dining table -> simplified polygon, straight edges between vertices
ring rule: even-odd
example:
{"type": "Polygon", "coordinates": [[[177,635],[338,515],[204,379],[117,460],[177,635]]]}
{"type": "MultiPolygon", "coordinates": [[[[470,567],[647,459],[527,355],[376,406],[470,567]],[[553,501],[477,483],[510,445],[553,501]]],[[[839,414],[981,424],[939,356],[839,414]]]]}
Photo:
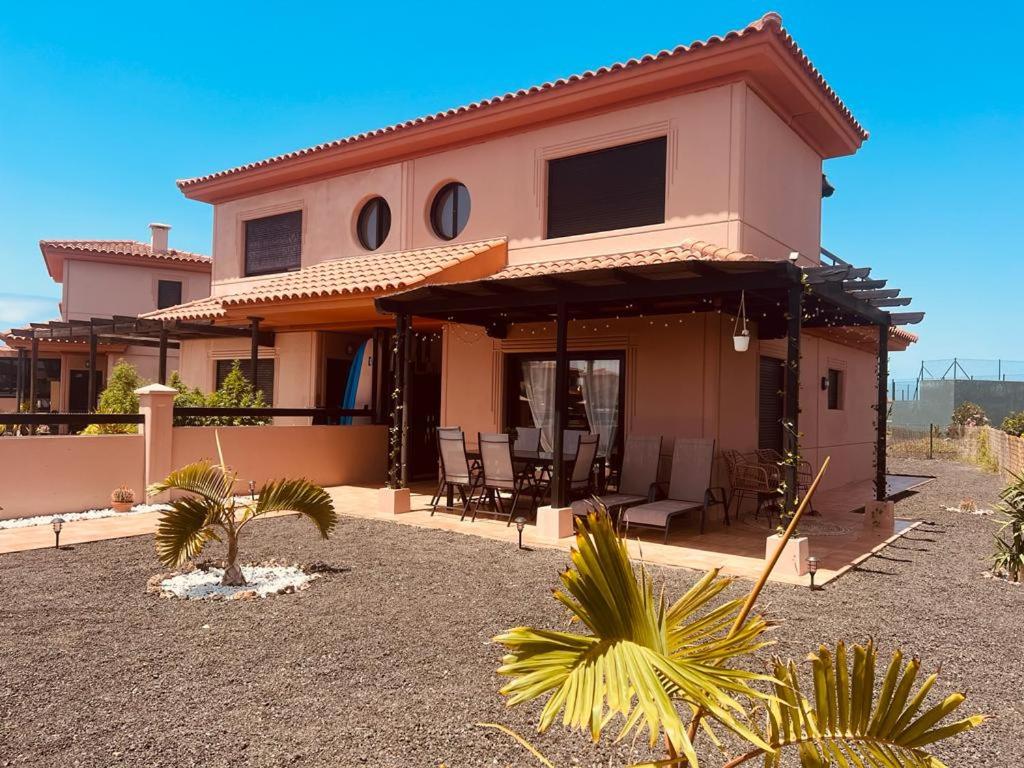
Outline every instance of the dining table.
{"type": "MultiPolygon", "coordinates": [[[[513,449],[512,454],[514,464],[523,465],[541,470],[550,479],[555,457],[554,451],[522,449],[513,449]]],[[[599,495],[604,493],[605,480],[606,456],[599,453],[595,458],[594,472],[596,481],[595,486],[599,495]]],[[[577,457],[575,452],[563,452],[563,466],[566,473],[570,476],[577,457]]],[[[478,446],[472,445],[466,445],[466,458],[472,463],[481,461],[481,454],[478,446]]],[[[447,496],[448,506],[452,507],[454,500],[454,489],[449,485],[447,496]]]]}

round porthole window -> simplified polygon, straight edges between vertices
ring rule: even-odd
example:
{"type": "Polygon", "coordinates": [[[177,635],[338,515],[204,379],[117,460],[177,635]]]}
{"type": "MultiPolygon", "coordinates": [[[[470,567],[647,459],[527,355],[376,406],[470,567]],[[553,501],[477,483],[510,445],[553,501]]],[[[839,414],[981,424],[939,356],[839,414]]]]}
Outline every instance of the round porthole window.
{"type": "Polygon", "coordinates": [[[451,240],[458,236],[465,228],[469,218],[471,205],[469,192],[464,184],[457,182],[452,182],[447,184],[438,191],[432,203],[430,219],[435,234],[442,239],[451,240]]]}
{"type": "Polygon", "coordinates": [[[363,247],[370,251],[377,250],[385,241],[389,233],[391,224],[391,214],[389,205],[384,198],[377,196],[366,202],[360,211],[357,221],[357,232],[358,238],[363,247]]]}

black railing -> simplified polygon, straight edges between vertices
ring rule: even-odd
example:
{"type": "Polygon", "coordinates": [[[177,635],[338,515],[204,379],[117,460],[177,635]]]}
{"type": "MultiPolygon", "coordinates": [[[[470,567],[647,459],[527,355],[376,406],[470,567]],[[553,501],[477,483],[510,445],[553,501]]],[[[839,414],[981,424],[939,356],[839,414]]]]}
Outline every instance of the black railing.
{"type": "Polygon", "coordinates": [[[142,424],[145,420],[141,414],[111,414],[89,413],[38,412],[36,413],[0,413],[0,425],[31,426],[54,426],[64,425],[75,426],[93,424],[142,424]]]}
{"type": "Polygon", "coordinates": [[[250,418],[287,417],[311,417],[317,419],[335,419],[345,417],[371,417],[373,412],[369,409],[316,408],[288,408],[276,407],[254,408],[222,407],[174,407],[174,416],[178,418],[185,417],[227,417],[250,418]]]}

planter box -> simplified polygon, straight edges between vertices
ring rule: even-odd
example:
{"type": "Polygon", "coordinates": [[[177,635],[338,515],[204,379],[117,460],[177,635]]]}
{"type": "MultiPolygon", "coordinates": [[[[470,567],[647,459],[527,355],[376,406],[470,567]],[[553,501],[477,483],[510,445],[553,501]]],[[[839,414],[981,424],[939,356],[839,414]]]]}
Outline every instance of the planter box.
{"type": "Polygon", "coordinates": [[[884,539],[888,538],[895,533],[894,501],[871,501],[866,504],[863,523],[865,533],[877,538],[884,539]]]}
{"type": "Polygon", "coordinates": [[[398,489],[382,488],[378,490],[378,509],[384,514],[392,515],[406,513],[411,510],[411,504],[410,489],[406,488],[398,489]]]}
{"type": "Polygon", "coordinates": [[[535,534],[539,540],[547,542],[556,542],[563,538],[574,536],[572,507],[562,507],[544,506],[537,509],[536,528],[535,534]]]}
{"type": "MultiPolygon", "coordinates": [[[[808,573],[807,559],[809,555],[809,539],[805,537],[794,537],[788,541],[773,571],[774,573],[785,574],[798,577],[808,573]]],[[[781,536],[776,534],[766,538],[765,557],[766,562],[773,556],[781,540],[781,536]]]]}

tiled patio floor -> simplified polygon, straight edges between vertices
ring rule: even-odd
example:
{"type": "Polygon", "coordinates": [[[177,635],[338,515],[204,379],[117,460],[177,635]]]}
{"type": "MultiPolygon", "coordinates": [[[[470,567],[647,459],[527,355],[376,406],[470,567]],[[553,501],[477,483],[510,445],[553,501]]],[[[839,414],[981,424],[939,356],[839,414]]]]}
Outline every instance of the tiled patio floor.
{"type": "MultiPolygon", "coordinates": [[[[673,528],[668,544],[662,544],[660,532],[641,532],[637,538],[631,530],[629,545],[632,555],[652,564],[703,570],[721,566],[722,572],[756,580],[763,568],[766,537],[773,532],[765,519],[756,520],[746,511],[728,527],[723,523],[721,514],[716,508],[709,517],[706,533],[699,536],[696,518],[681,522],[673,528]]],[[[816,584],[827,583],[916,525],[915,521],[897,519],[895,536],[885,541],[863,533],[864,515],[856,511],[874,496],[872,482],[852,484],[820,493],[815,504],[818,515],[806,518],[802,528],[810,538],[811,553],[820,560],[816,584]]],[[[375,489],[351,486],[329,488],[339,513],[358,517],[387,520],[401,524],[447,531],[516,543],[518,531],[503,520],[488,519],[483,510],[475,522],[459,521],[459,514],[440,510],[431,517],[428,504],[434,488],[426,483],[413,486],[411,512],[399,515],[384,514],[378,509],[375,489]]],[[[555,543],[537,541],[532,524],[524,529],[523,546],[569,550],[573,540],[570,536],[555,543]]],[[[919,477],[889,476],[889,495],[898,495],[929,479],[919,477]]],[[[786,575],[777,569],[770,578],[778,582],[808,584],[808,577],[797,578],[786,575]]]]}
{"type": "MultiPolygon", "coordinates": [[[[772,533],[765,519],[756,520],[746,511],[729,526],[724,525],[719,509],[711,512],[705,535],[698,535],[696,518],[682,521],[673,528],[668,544],[662,544],[660,532],[630,531],[630,554],[651,564],[704,570],[720,566],[725,573],[753,579],[758,577],[764,564],[765,538],[772,533]]],[[[871,482],[862,482],[822,492],[814,502],[819,515],[806,518],[801,530],[810,537],[811,553],[820,560],[816,583],[827,583],[890,542],[863,534],[863,515],[855,511],[874,495],[871,482]]],[[[517,544],[517,532],[514,526],[507,526],[503,520],[489,519],[483,510],[476,522],[460,521],[457,513],[439,511],[431,517],[428,506],[433,487],[422,484],[413,487],[411,512],[397,516],[384,514],[378,510],[376,487],[339,486],[328,489],[341,515],[384,520],[404,525],[444,530],[517,544]]],[[[154,533],[159,513],[146,513],[66,523],[61,534],[61,546],[154,533]]],[[[0,530],[0,554],[54,546],[53,529],[43,526],[0,530]]],[[[896,497],[929,479],[919,477],[890,475],[888,493],[896,497]]],[[[569,537],[554,543],[537,541],[532,524],[524,530],[524,546],[569,550],[573,540],[569,537]]],[[[788,576],[777,569],[772,575],[772,581],[807,584],[808,579],[788,576]]],[[[916,522],[897,518],[895,538],[911,529],[916,522]]]]}

